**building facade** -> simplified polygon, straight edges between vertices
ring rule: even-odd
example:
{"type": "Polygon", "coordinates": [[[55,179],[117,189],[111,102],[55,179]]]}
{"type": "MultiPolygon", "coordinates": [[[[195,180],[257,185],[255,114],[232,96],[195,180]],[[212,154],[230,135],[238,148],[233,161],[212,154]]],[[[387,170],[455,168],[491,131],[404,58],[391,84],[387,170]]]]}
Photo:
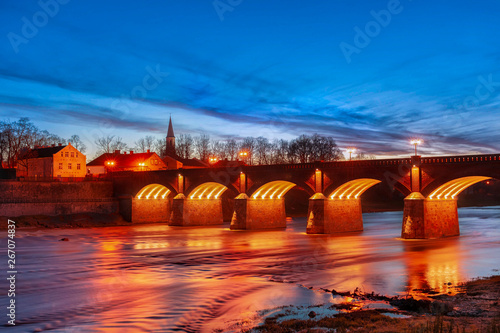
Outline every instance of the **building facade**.
{"type": "Polygon", "coordinates": [[[83,178],[86,174],[86,156],[70,144],[63,146],[37,147],[23,152],[17,162],[16,177],[38,179],[61,178],[83,178]]]}
{"type": "Polygon", "coordinates": [[[148,151],[144,153],[135,153],[131,151],[127,154],[126,152],[116,151],[113,153],[106,153],[101,155],[87,164],[87,174],[96,176],[114,171],[144,171],[165,170],[167,167],[163,160],[156,153],[148,151]]]}

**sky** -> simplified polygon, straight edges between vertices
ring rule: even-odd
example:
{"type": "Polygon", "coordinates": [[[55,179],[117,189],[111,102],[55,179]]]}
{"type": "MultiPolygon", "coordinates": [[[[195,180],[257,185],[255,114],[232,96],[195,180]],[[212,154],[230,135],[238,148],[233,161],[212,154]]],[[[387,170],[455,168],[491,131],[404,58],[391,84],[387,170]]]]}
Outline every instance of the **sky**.
{"type": "Polygon", "coordinates": [[[151,0],[147,1],[45,0],[35,1],[1,0],[0,5],[0,119],[13,121],[27,116],[39,127],[64,137],[79,134],[88,147],[87,155],[94,155],[96,137],[107,135],[121,136],[131,147],[137,139],[149,135],[165,137],[171,114],[176,134],[208,134],[215,139],[242,138],[247,136],[291,139],[303,134],[331,135],[341,148],[355,147],[378,158],[410,155],[413,149],[409,142],[413,138],[424,139],[419,151],[424,155],[499,153],[500,143],[500,1],[488,1],[358,0],[344,1],[328,0],[151,0]]]}

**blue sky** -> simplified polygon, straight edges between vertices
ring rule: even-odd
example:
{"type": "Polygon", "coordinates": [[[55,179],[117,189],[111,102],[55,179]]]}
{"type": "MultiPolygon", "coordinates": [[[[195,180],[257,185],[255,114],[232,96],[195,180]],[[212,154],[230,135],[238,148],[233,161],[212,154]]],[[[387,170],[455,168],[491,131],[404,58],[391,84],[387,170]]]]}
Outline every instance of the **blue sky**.
{"type": "Polygon", "coordinates": [[[333,136],[341,147],[353,146],[379,157],[404,156],[411,153],[410,138],[424,138],[423,154],[448,154],[491,153],[500,151],[500,36],[500,1],[447,1],[435,2],[416,0],[387,1],[211,0],[107,1],[50,0],[30,1],[3,0],[0,4],[0,55],[0,118],[13,120],[26,115],[40,127],[65,137],[78,133],[84,140],[93,156],[95,136],[120,135],[130,144],[144,135],[165,136],[171,113],[176,133],[205,133],[217,138],[260,136],[289,139],[302,134],[318,133],[333,136]],[[357,50],[346,57],[345,45],[357,50]]]}

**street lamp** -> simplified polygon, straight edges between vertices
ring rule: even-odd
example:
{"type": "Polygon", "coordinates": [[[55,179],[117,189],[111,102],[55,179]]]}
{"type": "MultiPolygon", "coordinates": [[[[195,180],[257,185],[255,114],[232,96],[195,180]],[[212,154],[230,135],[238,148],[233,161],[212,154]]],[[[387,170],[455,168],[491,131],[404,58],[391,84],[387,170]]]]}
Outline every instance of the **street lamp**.
{"type": "Polygon", "coordinates": [[[209,163],[212,165],[216,163],[217,163],[218,159],[217,157],[209,157],[209,163]]]}
{"type": "Polygon", "coordinates": [[[356,148],[352,147],[353,148],[349,148],[345,151],[349,153],[349,159],[351,162],[352,158],[352,152],[353,154],[356,150],[356,148]]]}
{"type": "Polygon", "coordinates": [[[417,146],[423,143],[423,140],[421,139],[413,139],[412,141],[411,139],[411,144],[415,146],[415,156],[418,156],[417,151],[417,146]]]}

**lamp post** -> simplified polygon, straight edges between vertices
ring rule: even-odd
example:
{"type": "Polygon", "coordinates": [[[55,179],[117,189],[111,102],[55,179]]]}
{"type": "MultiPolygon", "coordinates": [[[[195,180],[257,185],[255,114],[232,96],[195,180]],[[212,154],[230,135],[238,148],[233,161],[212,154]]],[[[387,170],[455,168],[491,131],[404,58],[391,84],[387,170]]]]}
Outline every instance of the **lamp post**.
{"type": "Polygon", "coordinates": [[[213,165],[218,162],[218,158],[213,156],[211,157],[209,157],[209,164],[212,165],[213,165]]]}
{"type": "Polygon", "coordinates": [[[241,159],[246,161],[249,155],[250,154],[246,151],[241,151],[240,153],[239,151],[239,156],[241,159]]]}
{"type": "Polygon", "coordinates": [[[423,140],[421,139],[413,139],[412,141],[411,139],[411,144],[415,146],[415,156],[418,156],[417,151],[417,146],[423,143],[423,140]]]}
{"type": "Polygon", "coordinates": [[[353,160],[352,159],[352,152],[353,154],[356,150],[356,148],[352,148],[354,147],[350,148],[349,147],[346,151],[349,153],[349,161],[353,160]]]}

